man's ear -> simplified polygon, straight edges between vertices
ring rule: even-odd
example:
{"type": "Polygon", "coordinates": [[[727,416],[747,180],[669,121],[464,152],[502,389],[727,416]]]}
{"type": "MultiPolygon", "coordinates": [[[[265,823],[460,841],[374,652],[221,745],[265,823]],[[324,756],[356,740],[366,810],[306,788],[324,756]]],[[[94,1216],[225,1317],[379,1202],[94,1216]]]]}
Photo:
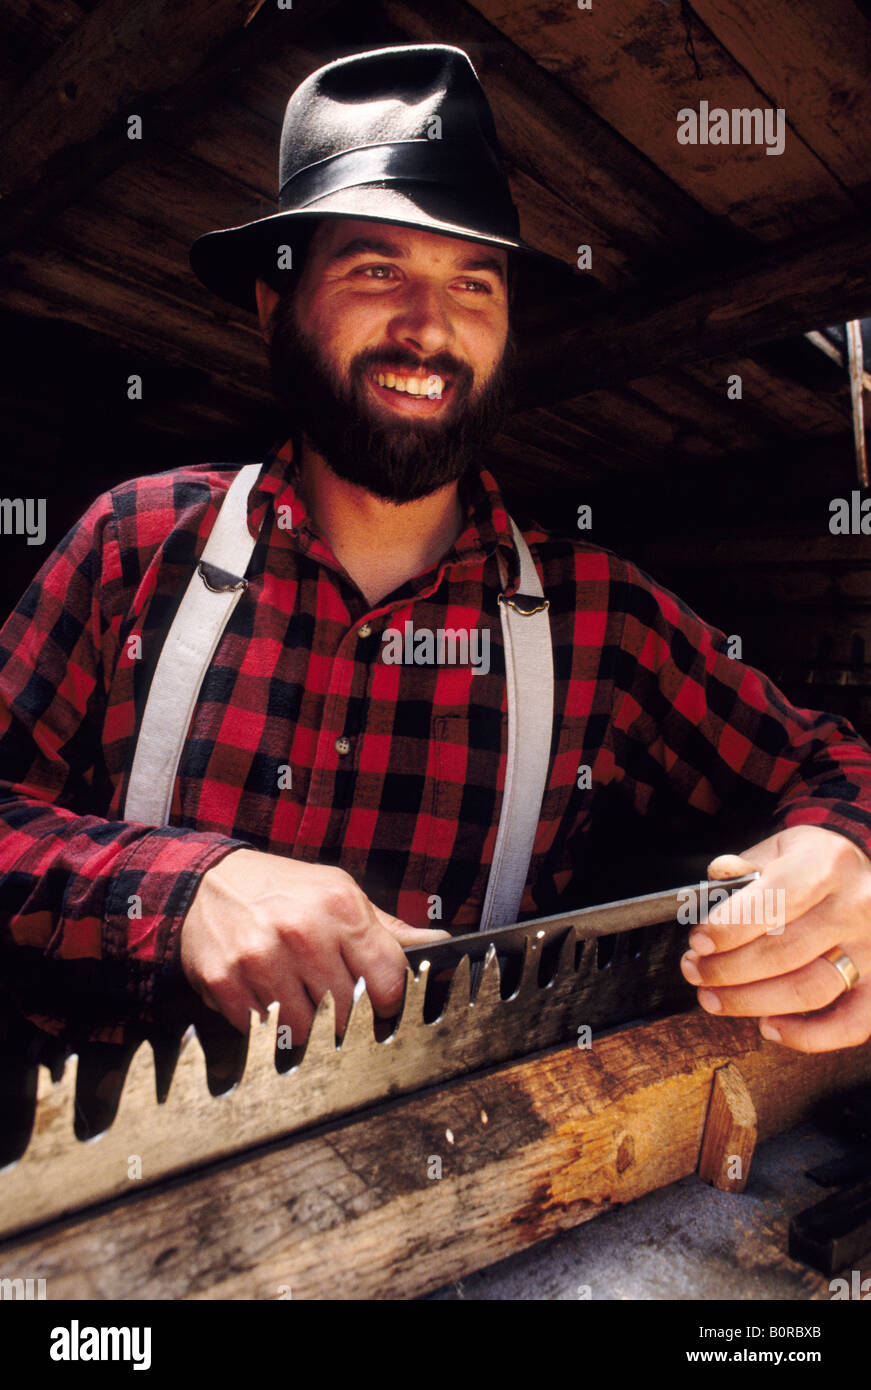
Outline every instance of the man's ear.
{"type": "Polygon", "coordinates": [[[279,294],[261,279],[257,279],[255,283],[258,317],[262,335],[268,345],[272,334],[272,317],[280,298],[279,294]]]}

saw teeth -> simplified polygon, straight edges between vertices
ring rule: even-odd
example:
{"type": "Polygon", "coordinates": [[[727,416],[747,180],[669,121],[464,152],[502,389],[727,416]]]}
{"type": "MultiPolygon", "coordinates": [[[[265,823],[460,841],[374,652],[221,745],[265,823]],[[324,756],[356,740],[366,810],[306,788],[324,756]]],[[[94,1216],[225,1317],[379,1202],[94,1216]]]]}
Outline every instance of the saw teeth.
{"type": "Polygon", "coordinates": [[[138,1046],[124,1054],[120,1051],[111,1061],[101,1049],[92,1049],[86,1059],[80,1057],[77,1072],[75,1096],[75,1132],[78,1139],[84,1142],[95,1139],[108,1130],[114,1122],[132,1060],[138,1046]]]}
{"type": "Polygon", "coordinates": [[[275,1059],[277,1036],[277,1022],[280,1006],[276,1000],[269,1006],[265,1022],[261,1023],[255,1014],[252,1018],[249,1028],[245,1066],[241,1080],[242,1084],[251,1072],[267,1064],[275,1066],[275,1059]]]}
{"type": "Polygon", "coordinates": [[[340,1042],[340,1051],[343,1056],[348,1054],[356,1047],[371,1049],[377,1046],[375,1039],[375,1015],[367,990],[363,990],[353,1001],[345,1030],[340,1042]]]}
{"type": "MultiPolygon", "coordinates": [[[[295,1066],[288,1069],[287,1075],[307,1066],[310,1068],[321,1059],[334,1055],[337,1051],[335,1002],[331,992],[327,991],[320,1000],[305,1043],[301,1060],[295,1066]]],[[[349,1028],[344,1036],[347,1040],[349,1028]]],[[[357,1007],[354,1003],[352,1010],[357,1007]]]]}
{"type": "Polygon", "coordinates": [[[469,956],[462,956],[450,980],[446,997],[442,1011],[435,1023],[449,1027],[453,1023],[458,1025],[460,1019],[467,1013],[470,1004],[471,984],[471,965],[469,956]]]}
{"type": "Polygon", "coordinates": [[[424,1026],[423,1012],[431,967],[429,961],[422,961],[416,976],[411,967],[407,967],[405,991],[397,1023],[387,1042],[392,1042],[406,1036],[416,1028],[424,1026]]]}
{"type": "Polygon", "coordinates": [[[540,956],[540,952],[534,939],[527,938],[523,958],[520,978],[514,991],[505,1002],[513,1002],[517,1000],[530,998],[538,989],[538,979],[540,956]]]}
{"type": "Polygon", "coordinates": [[[472,1003],[477,1008],[494,1008],[502,1003],[501,994],[501,976],[497,953],[492,942],[488,948],[472,1003]]]}

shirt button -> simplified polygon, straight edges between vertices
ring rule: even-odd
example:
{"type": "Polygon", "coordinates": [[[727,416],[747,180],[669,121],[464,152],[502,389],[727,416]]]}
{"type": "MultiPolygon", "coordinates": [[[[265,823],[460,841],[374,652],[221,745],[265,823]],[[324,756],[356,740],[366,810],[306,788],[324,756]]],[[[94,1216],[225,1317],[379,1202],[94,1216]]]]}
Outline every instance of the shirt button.
{"type": "Polygon", "coordinates": [[[336,739],[335,744],[335,748],[338,754],[341,756],[347,755],[350,751],[351,743],[349,738],[343,736],[336,739]]]}
{"type": "Polygon", "coordinates": [[[372,633],[372,625],[368,622],[363,622],[358,629],[358,636],[361,638],[368,638],[372,633]]]}

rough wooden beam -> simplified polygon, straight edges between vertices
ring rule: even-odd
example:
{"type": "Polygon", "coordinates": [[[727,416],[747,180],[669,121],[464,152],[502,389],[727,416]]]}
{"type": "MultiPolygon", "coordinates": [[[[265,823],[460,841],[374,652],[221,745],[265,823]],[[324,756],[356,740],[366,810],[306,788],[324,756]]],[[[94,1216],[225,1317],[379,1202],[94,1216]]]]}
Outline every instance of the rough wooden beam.
{"type": "Polygon", "coordinates": [[[201,304],[182,297],[182,287],[146,287],[118,273],[77,260],[52,249],[40,249],[37,257],[24,257],[18,251],[9,256],[13,282],[4,289],[5,307],[32,317],[50,317],[76,323],[115,339],[149,357],[158,357],[166,365],[189,367],[204,362],[204,343],[208,345],[208,368],[217,392],[227,391],[229,397],[240,390],[251,400],[271,401],[262,343],[252,322],[227,323],[228,316],[217,299],[211,305],[204,294],[201,304]],[[38,266],[39,280],[32,275],[33,266],[38,266]]]}
{"type": "Polygon", "coordinates": [[[867,205],[871,199],[871,151],[866,94],[871,74],[871,25],[853,0],[827,0],[823,8],[814,0],[769,0],[763,15],[754,0],[692,0],[692,9],[770,99],[786,109],[790,126],[854,195],[867,205]]]}
{"type": "Polygon", "coordinates": [[[588,315],[580,325],[554,336],[535,362],[530,361],[518,386],[522,400],[545,404],[601,387],[613,386],[684,363],[737,351],[746,352],[756,345],[799,334],[819,325],[863,317],[871,313],[871,227],[866,219],[852,220],[838,227],[770,249],[706,279],[642,297],[635,293],[588,315]]]}
{"type": "Polygon", "coordinates": [[[151,137],[224,88],[233,70],[292,40],[330,8],[336,0],[310,0],[294,9],[281,10],[269,5],[258,15],[264,0],[209,0],[180,6],[175,0],[107,0],[92,11],[19,91],[4,116],[0,155],[0,251],[16,244],[110,170],[150,148],[151,137]],[[128,139],[128,117],[141,115],[144,139],[128,139]]]}
{"type": "Polygon", "coordinates": [[[5,197],[35,178],[52,157],[90,141],[122,113],[135,112],[137,103],[186,80],[228,36],[245,27],[263,0],[218,0],[181,7],[171,0],[107,0],[77,25],[56,53],[31,76],[6,114],[1,191],[5,197]]]}
{"type": "MultiPolygon", "coordinates": [[[[478,6],[489,20],[586,103],[664,174],[684,189],[711,214],[762,242],[774,242],[799,233],[803,228],[835,224],[855,211],[855,202],[819,156],[796,133],[791,124],[793,102],[773,99],[778,93],[755,83],[741,64],[695,15],[693,7],[640,0],[595,0],[590,9],[548,0],[478,0],[478,6]],[[678,143],[676,116],[683,107],[697,108],[700,97],[725,108],[787,107],[785,145],[777,156],[769,159],[760,145],[740,143],[727,146],[678,143]],[[686,49],[686,16],[690,18],[691,41],[704,80],[696,79],[695,64],[686,49]]],[[[789,23],[788,14],[797,7],[795,0],[769,0],[779,37],[789,23]]],[[[866,105],[852,96],[848,85],[843,99],[851,102],[860,139],[868,140],[866,105]]],[[[793,83],[804,93],[805,60],[792,44],[789,58],[797,72],[793,83]]],[[[837,57],[826,69],[831,104],[842,82],[837,57]]],[[[755,26],[758,43],[772,42],[763,12],[756,5],[755,26]]],[[[827,29],[828,12],[817,4],[810,23],[810,31],[827,29]]],[[[858,15],[854,24],[858,46],[864,26],[858,15]]],[[[861,92],[868,86],[867,67],[861,92]]]]}
{"type": "Polygon", "coordinates": [[[761,1041],[753,1021],[714,1019],[697,1011],[594,1039],[591,1052],[571,1046],[452,1082],[194,1177],[6,1243],[0,1249],[4,1274],[46,1278],[49,1299],[406,1298],[425,1293],[646,1192],[693,1173],[696,1167],[714,1070],[731,1062],[739,1066],[759,1116],[762,1139],[805,1118],[818,1097],[846,1089],[871,1076],[871,1045],[808,1057],[761,1041]]]}

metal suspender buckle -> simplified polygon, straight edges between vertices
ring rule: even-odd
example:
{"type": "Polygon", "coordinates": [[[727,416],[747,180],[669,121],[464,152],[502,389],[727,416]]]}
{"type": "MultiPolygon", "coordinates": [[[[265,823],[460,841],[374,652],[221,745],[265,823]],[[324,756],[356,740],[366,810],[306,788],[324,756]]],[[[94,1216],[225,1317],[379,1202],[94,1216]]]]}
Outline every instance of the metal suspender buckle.
{"type": "Polygon", "coordinates": [[[510,598],[500,593],[497,601],[506,605],[523,616],[530,616],[549,609],[549,600],[538,595],[529,595],[517,593],[510,598]]]}
{"type": "Polygon", "coordinates": [[[218,567],[201,561],[198,565],[197,572],[202,579],[206,588],[215,593],[242,591],[248,587],[248,581],[218,567]]]}

